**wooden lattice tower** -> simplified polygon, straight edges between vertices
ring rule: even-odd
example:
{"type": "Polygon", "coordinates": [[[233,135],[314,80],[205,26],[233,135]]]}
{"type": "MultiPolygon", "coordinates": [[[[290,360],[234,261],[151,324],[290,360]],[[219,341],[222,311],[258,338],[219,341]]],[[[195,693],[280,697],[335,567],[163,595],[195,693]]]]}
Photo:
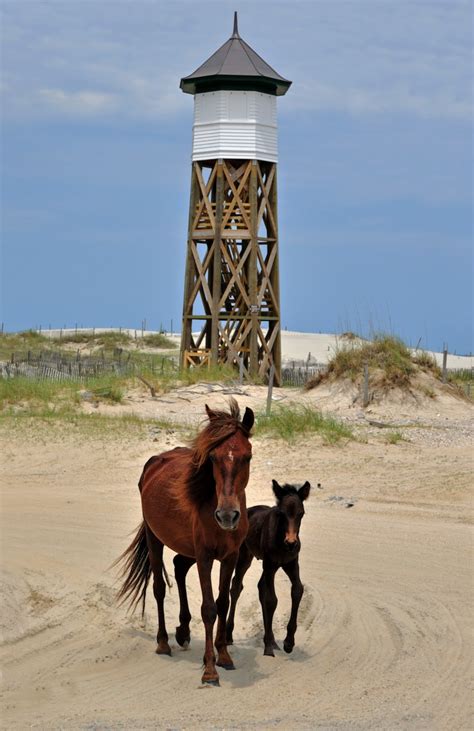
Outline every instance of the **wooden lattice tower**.
{"type": "Polygon", "coordinates": [[[246,376],[265,378],[272,364],[275,369],[275,382],[279,385],[281,362],[277,203],[277,147],[276,96],[283,95],[291,83],[281,77],[239,37],[235,15],[233,36],[191,75],[181,80],[181,88],[195,97],[192,176],[184,295],[181,357],[184,367],[223,363],[242,364],[246,376]]]}

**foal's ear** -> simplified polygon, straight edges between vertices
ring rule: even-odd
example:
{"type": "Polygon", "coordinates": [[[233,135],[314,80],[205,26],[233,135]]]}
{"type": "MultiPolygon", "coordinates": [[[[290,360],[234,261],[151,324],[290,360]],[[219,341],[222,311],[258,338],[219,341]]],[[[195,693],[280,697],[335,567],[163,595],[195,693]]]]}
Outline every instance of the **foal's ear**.
{"type": "Polygon", "coordinates": [[[207,404],[205,404],[205,406],[206,412],[210,421],[211,421],[217,417],[216,413],[209,408],[207,404]]]}
{"type": "Polygon", "coordinates": [[[284,494],[284,490],[283,489],[276,480],[273,479],[272,482],[273,491],[278,501],[280,501],[282,498],[284,494]]]}
{"type": "Polygon", "coordinates": [[[301,501],[303,501],[307,499],[309,495],[311,487],[310,483],[307,480],[302,487],[298,489],[298,496],[300,497],[301,501]]]}
{"type": "Polygon", "coordinates": [[[244,415],[242,420],[242,424],[246,431],[250,432],[253,426],[254,422],[254,413],[252,409],[248,407],[246,407],[244,415]]]}

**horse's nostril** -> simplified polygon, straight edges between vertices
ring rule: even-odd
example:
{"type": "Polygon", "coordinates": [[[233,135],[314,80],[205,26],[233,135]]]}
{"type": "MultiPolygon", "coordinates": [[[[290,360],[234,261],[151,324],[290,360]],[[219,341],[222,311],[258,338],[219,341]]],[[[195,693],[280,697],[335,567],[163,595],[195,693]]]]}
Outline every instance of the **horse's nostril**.
{"type": "Polygon", "coordinates": [[[234,510],[232,514],[232,524],[235,525],[236,525],[240,517],[240,511],[236,510],[234,510]]]}
{"type": "Polygon", "coordinates": [[[236,510],[226,511],[228,510],[221,510],[217,509],[214,514],[216,520],[221,527],[225,529],[235,528],[239,522],[240,516],[240,511],[236,510]]]}

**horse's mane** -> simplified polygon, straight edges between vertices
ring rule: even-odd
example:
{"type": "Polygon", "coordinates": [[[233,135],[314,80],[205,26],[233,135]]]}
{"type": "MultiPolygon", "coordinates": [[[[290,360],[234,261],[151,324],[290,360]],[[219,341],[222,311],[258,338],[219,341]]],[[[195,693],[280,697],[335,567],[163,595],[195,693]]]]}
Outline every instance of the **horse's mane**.
{"type": "Polygon", "coordinates": [[[190,447],[193,454],[192,462],[195,469],[199,470],[207,460],[211,451],[223,441],[235,433],[240,429],[247,437],[249,433],[240,420],[240,410],[237,402],[233,397],[229,401],[230,413],[223,411],[213,411],[208,424],[194,437],[190,443],[190,447]]]}
{"type": "Polygon", "coordinates": [[[282,493],[281,497],[292,494],[298,494],[298,488],[293,485],[289,484],[285,484],[280,486],[282,493]]]}
{"type": "Polygon", "coordinates": [[[228,400],[230,412],[222,411],[213,411],[208,423],[190,442],[191,456],[186,482],[186,491],[188,496],[194,504],[201,505],[211,500],[215,490],[215,485],[211,465],[209,461],[210,452],[222,442],[240,430],[245,436],[249,436],[249,432],[240,420],[240,411],[237,401],[232,398],[228,400]]]}

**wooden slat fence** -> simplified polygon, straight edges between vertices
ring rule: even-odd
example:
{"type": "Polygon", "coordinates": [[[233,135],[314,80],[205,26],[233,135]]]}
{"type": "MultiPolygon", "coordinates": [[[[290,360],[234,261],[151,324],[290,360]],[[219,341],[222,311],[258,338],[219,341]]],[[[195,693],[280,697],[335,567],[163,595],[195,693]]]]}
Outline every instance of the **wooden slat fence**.
{"type": "Polygon", "coordinates": [[[317,374],[325,370],[326,366],[322,363],[317,365],[305,366],[295,367],[297,366],[287,367],[283,367],[281,371],[281,377],[283,385],[298,387],[303,387],[307,382],[311,378],[317,374]]]}
{"type": "Polygon", "coordinates": [[[80,380],[105,374],[134,375],[145,371],[158,374],[171,369],[175,370],[177,366],[174,359],[165,356],[153,355],[141,357],[139,361],[133,359],[131,353],[118,350],[113,354],[102,353],[91,355],[83,355],[79,353],[66,353],[62,351],[44,351],[36,353],[31,351],[12,353],[7,361],[0,362],[0,377],[9,378],[20,376],[41,380],[80,380]]]}

